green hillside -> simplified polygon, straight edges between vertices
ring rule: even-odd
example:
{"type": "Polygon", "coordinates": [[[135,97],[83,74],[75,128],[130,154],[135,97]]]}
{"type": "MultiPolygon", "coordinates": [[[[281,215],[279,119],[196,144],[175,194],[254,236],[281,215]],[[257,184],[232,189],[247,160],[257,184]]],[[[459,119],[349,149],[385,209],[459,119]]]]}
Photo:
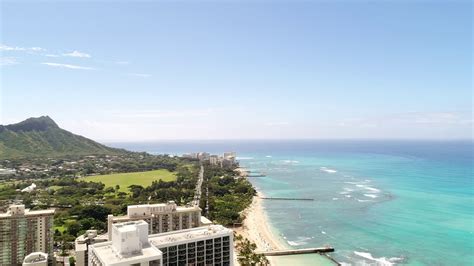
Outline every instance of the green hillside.
{"type": "Polygon", "coordinates": [[[111,148],[81,136],[72,133],[60,128],[49,116],[43,116],[38,118],[30,118],[19,123],[4,126],[0,124],[0,159],[24,157],[50,156],[52,157],[68,155],[80,155],[121,154],[128,152],[120,149],[111,148]]]}

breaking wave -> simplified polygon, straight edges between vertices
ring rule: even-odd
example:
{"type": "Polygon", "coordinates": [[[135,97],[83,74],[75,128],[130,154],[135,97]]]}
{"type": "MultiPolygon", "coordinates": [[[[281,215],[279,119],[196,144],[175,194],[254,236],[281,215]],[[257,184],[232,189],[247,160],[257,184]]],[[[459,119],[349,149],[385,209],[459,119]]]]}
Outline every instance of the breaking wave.
{"type": "Polygon", "coordinates": [[[298,237],[297,240],[293,241],[287,240],[289,241],[287,241],[289,245],[294,246],[299,246],[304,245],[309,243],[307,241],[311,239],[311,237],[298,237]]]}
{"type": "Polygon", "coordinates": [[[338,171],[336,170],[325,167],[320,167],[320,171],[322,171],[328,173],[335,173],[338,171]]]}
{"type": "Polygon", "coordinates": [[[355,254],[366,259],[377,262],[377,265],[386,266],[396,265],[394,264],[397,262],[399,262],[403,260],[403,258],[399,258],[395,257],[391,258],[382,257],[378,258],[374,258],[372,254],[368,252],[362,252],[354,251],[354,255],[355,254]]]}

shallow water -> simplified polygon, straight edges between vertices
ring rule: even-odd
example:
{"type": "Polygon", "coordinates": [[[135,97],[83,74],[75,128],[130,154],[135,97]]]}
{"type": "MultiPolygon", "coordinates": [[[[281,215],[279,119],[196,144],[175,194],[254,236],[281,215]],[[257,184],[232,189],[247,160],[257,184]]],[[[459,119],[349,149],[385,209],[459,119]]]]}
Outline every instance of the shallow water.
{"type": "MultiPolygon", "coordinates": [[[[474,265],[474,247],[473,152],[473,142],[381,141],[251,141],[245,142],[223,141],[219,142],[181,142],[129,144],[118,144],[114,146],[143,150],[176,154],[193,151],[221,152],[231,150],[239,152],[241,165],[268,174],[264,177],[250,178],[251,182],[268,196],[277,197],[295,197],[314,198],[316,201],[288,201],[266,200],[264,206],[275,230],[288,245],[295,248],[314,247],[329,244],[335,247],[336,251],[332,256],[341,262],[354,265],[474,265]]],[[[286,258],[296,265],[308,265],[310,258],[298,256],[286,258]]],[[[313,265],[320,264],[313,260],[313,265]]]]}

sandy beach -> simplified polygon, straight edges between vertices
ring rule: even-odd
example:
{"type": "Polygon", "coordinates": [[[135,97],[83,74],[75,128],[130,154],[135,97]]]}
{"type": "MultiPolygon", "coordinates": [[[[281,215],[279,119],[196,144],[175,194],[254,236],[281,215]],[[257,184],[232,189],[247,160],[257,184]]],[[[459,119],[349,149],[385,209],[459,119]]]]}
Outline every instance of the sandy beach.
{"type": "MultiPolygon", "coordinates": [[[[261,192],[257,192],[258,195],[254,197],[252,203],[244,212],[246,217],[244,221],[242,226],[233,230],[237,233],[241,235],[245,238],[247,238],[253,242],[257,245],[257,251],[262,251],[279,250],[288,249],[278,238],[278,237],[273,234],[268,224],[267,217],[264,209],[262,205],[262,199],[263,195],[261,192]]],[[[270,258],[269,258],[271,263],[273,264],[270,258]]]]}

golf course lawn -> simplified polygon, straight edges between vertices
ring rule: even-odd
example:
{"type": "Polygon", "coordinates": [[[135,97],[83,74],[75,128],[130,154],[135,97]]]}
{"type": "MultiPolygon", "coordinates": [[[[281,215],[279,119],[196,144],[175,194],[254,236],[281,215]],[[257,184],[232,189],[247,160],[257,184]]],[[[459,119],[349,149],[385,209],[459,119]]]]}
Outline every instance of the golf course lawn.
{"type": "Polygon", "coordinates": [[[85,181],[101,182],[105,184],[106,187],[114,187],[119,184],[120,188],[120,191],[127,192],[128,194],[129,190],[128,187],[131,185],[139,185],[145,187],[151,185],[152,181],[159,180],[167,181],[171,181],[176,180],[175,174],[165,169],[161,169],[159,170],[141,172],[122,173],[102,175],[89,176],[84,178],[85,181]]]}

